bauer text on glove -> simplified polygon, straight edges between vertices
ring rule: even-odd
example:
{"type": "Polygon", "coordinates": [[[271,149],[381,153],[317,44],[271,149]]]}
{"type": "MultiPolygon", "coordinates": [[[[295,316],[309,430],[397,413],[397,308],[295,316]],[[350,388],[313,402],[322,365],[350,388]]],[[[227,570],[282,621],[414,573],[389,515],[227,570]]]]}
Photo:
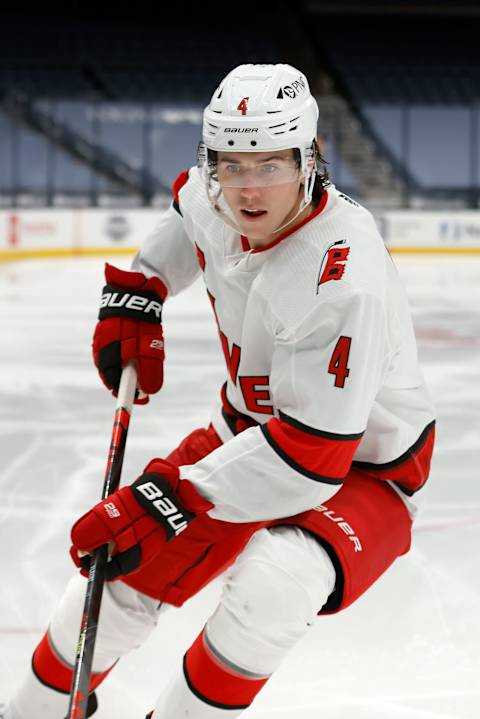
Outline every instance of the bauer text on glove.
{"type": "Polygon", "coordinates": [[[82,573],[87,573],[90,562],[89,556],[80,556],[89,554],[104,545],[113,545],[112,557],[107,566],[106,579],[111,580],[134,571],[152,559],[157,558],[168,541],[172,541],[200,514],[212,509],[213,505],[201,496],[188,480],[180,480],[178,468],[166,460],[154,459],[147,466],[144,472],[132,485],[121,488],[104,500],[98,503],[74,524],[71,531],[72,545],[70,552],[75,564],[82,567],[82,573]]]}
{"type": "MultiPolygon", "coordinates": [[[[158,392],[163,384],[164,343],[161,319],[163,303],[167,295],[167,289],[161,280],[157,277],[148,278],[141,272],[124,271],[107,263],[105,267],[106,285],[103,290],[98,319],[93,338],[93,352],[94,360],[104,384],[116,394],[118,390],[122,369],[129,360],[135,360],[137,366],[139,386],[146,395],[158,392]]],[[[149,399],[137,397],[136,403],[145,403],[149,399]]]]}

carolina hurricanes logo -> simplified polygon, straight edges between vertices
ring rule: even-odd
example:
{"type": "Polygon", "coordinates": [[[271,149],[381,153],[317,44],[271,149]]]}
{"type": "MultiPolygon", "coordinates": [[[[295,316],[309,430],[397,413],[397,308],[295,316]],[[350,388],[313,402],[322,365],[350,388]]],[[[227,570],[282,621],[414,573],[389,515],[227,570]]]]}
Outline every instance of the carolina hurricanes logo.
{"type": "Polygon", "coordinates": [[[249,100],[249,97],[244,97],[238,105],[236,109],[242,111],[242,115],[246,115],[247,113],[247,104],[249,100]]]}
{"type": "Polygon", "coordinates": [[[337,281],[341,279],[345,270],[345,265],[349,255],[350,249],[348,246],[338,247],[345,244],[347,240],[341,240],[336,242],[326,251],[322,260],[317,282],[317,295],[319,290],[320,285],[326,282],[334,280],[337,281]]]}

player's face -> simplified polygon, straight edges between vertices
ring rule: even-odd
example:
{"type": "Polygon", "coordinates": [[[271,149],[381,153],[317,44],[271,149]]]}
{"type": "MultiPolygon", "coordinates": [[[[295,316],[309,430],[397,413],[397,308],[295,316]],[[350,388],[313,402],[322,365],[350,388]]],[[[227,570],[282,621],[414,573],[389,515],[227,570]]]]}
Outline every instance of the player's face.
{"type": "MultiPolygon", "coordinates": [[[[217,171],[224,198],[243,234],[247,236],[252,247],[261,247],[270,243],[275,237],[277,229],[285,224],[297,212],[303,191],[300,174],[292,149],[264,152],[218,152],[217,171]]],[[[296,221],[303,220],[303,212],[296,221]]]]}

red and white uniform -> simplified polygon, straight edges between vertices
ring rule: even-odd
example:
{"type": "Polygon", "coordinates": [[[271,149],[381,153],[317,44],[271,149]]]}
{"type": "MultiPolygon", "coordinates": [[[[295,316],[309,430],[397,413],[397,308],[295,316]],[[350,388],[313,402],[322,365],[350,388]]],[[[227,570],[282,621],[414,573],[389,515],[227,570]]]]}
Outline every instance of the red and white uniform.
{"type": "MultiPolygon", "coordinates": [[[[247,239],[228,227],[212,210],[197,168],[180,176],[174,185],[174,201],[134,260],[133,269],[160,278],[172,296],[184,290],[202,273],[215,316],[227,367],[227,382],[211,426],[194,430],[167,457],[215,508],[198,516],[157,556],[105,588],[95,652],[91,689],[95,689],[120,658],[142,643],[155,626],[164,605],[179,606],[224,572],[223,592],[217,608],[184,656],[182,669],[159,698],[151,718],[235,719],[249,706],[290,649],[305,633],[317,615],[341,611],[362,595],[410,546],[415,494],[427,480],[434,439],[434,412],[418,363],[414,335],[405,294],[395,268],[370,213],[330,185],[310,217],[261,250],[251,249],[247,239]]],[[[65,715],[85,590],[85,577],[74,576],[51,620],[49,630],[36,649],[29,674],[10,702],[5,719],[27,719],[34,715],[55,719],[65,715]]],[[[304,152],[315,132],[318,112],[305,77],[289,66],[245,66],[235,69],[212,99],[212,112],[230,118],[231,108],[255,110],[265,146],[278,147],[269,115],[272,101],[287,123],[301,118],[294,146],[304,152]],[[256,101],[258,78],[265,84],[256,101]]],[[[219,150],[222,134],[210,132],[208,109],[204,137],[219,150]]]]}
{"type": "Polygon", "coordinates": [[[159,275],[172,296],[187,288],[201,272],[214,309],[228,370],[225,402],[250,421],[259,423],[233,437],[219,411],[212,423],[224,443],[199,462],[181,468],[181,476],[189,479],[215,506],[209,516],[228,522],[248,522],[292,516],[329,500],[338,490],[352,465],[386,480],[394,481],[412,512],[414,506],[408,498],[424,483],[428,475],[434,424],[434,412],[418,362],[415,340],[406,297],[396,270],[370,213],[330,185],[317,209],[299,226],[286,232],[265,249],[250,249],[247,239],[225,225],[210,208],[199,173],[195,167],[175,182],[175,204],[167,211],[134,260],[133,267],[149,276],[159,275]]]}
{"type": "MultiPolygon", "coordinates": [[[[212,303],[227,364],[228,380],[222,391],[222,405],[209,428],[194,430],[168,457],[215,507],[198,517],[156,558],[105,588],[96,646],[92,689],[103,680],[118,659],[143,642],[158,622],[160,605],[181,605],[219,574],[225,572],[221,602],[184,657],[183,668],[159,698],[152,719],[188,714],[198,719],[240,716],[318,614],[338,612],[356,601],[410,546],[414,495],[427,479],[434,438],[434,413],[419,367],[407,302],[396,271],[370,214],[330,185],[317,208],[305,222],[260,251],[249,249],[248,241],[227,227],[210,209],[196,168],[176,181],[176,199],[134,260],[134,268],[161,278],[172,296],[188,286],[202,273],[212,303]]],[[[78,630],[85,593],[85,580],[80,574],[72,579],[34,656],[32,669],[10,702],[8,719],[28,719],[39,706],[45,719],[65,716],[78,630]]]]}

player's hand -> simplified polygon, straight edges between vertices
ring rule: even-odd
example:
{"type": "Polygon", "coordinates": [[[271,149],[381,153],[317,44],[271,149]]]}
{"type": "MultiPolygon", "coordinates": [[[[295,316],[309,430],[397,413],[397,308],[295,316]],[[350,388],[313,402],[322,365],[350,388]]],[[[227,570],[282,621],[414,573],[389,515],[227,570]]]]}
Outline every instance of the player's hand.
{"type": "Polygon", "coordinates": [[[147,278],[143,273],[122,270],[106,263],[105,268],[106,285],[103,290],[98,319],[93,338],[93,353],[94,361],[103,382],[116,395],[118,390],[122,369],[129,360],[136,360],[138,376],[138,385],[144,394],[137,393],[135,404],[145,404],[149,400],[148,395],[159,391],[163,383],[164,344],[161,320],[162,306],[167,294],[167,289],[158,277],[147,278]]]}
{"type": "Polygon", "coordinates": [[[131,485],[120,489],[96,505],[79,519],[73,526],[71,532],[72,545],[70,553],[76,565],[82,568],[82,573],[87,575],[90,563],[89,554],[103,545],[109,545],[110,560],[107,564],[106,579],[111,580],[134,571],[158,555],[167,542],[173,539],[185,529],[196,516],[213,508],[212,504],[201,496],[188,480],[180,480],[178,468],[166,460],[154,459],[147,466],[143,474],[131,485]]]}

